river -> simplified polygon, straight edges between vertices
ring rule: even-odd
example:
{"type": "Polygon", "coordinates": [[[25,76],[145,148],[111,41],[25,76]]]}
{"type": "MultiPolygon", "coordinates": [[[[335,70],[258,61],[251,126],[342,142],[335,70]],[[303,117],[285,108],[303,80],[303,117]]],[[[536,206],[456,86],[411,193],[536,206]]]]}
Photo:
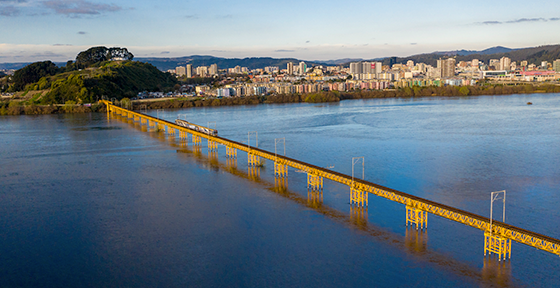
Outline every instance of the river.
{"type": "MultiPolygon", "coordinates": [[[[199,152],[191,145],[183,147],[178,139],[103,113],[0,117],[0,287],[406,287],[560,287],[560,257],[513,241],[511,261],[497,262],[495,257],[484,258],[484,232],[430,214],[427,231],[421,232],[405,227],[405,209],[402,205],[370,195],[368,211],[350,210],[348,187],[326,180],[322,195],[309,194],[306,188],[306,175],[290,168],[286,189],[275,184],[273,163],[267,162],[257,173],[248,170],[246,154],[240,151],[235,165],[226,160],[224,147],[220,147],[216,157],[209,157],[205,140],[199,152]]],[[[178,115],[196,124],[216,126],[220,136],[247,143],[249,132],[258,131],[259,148],[283,153],[284,145],[276,138],[285,138],[286,156],[351,175],[353,157],[364,157],[365,180],[488,217],[490,210],[490,192],[506,190],[506,223],[560,239],[560,94],[535,94],[531,95],[354,100],[323,104],[281,104],[147,111],[151,115],[173,121],[178,115]]],[[[502,202],[494,202],[494,218],[501,220],[502,202]]],[[[362,177],[361,164],[355,166],[356,177],[362,177]]],[[[251,146],[256,144],[255,133],[250,133],[251,146]]]]}

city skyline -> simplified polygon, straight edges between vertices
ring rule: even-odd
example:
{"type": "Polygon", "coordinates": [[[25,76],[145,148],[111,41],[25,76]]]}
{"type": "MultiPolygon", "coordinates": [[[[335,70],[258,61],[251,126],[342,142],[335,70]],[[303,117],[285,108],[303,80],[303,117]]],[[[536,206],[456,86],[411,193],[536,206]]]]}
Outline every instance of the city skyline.
{"type": "Polygon", "coordinates": [[[126,47],[137,57],[178,57],[192,55],[209,55],[232,58],[257,57],[294,58],[311,61],[350,58],[370,59],[395,56],[406,56],[437,51],[468,50],[481,50],[496,46],[515,48],[530,47],[560,43],[560,37],[549,32],[560,27],[560,2],[547,0],[531,6],[527,1],[473,1],[466,3],[462,1],[432,1],[425,3],[402,1],[397,3],[379,2],[352,2],[318,1],[270,3],[259,1],[217,1],[191,2],[171,1],[155,4],[147,1],[25,0],[0,0],[0,25],[10,28],[0,30],[0,62],[64,61],[74,59],[77,53],[93,46],[111,46],[126,47]]]}

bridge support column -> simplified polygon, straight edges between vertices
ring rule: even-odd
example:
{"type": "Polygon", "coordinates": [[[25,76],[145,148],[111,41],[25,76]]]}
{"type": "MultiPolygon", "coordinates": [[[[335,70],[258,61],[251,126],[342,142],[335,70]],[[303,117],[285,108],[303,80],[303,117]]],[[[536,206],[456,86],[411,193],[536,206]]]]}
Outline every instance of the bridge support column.
{"type": "Polygon", "coordinates": [[[248,155],[248,166],[251,167],[256,167],[260,166],[260,157],[256,155],[249,152],[248,155]]]}
{"type": "Polygon", "coordinates": [[[485,248],[484,255],[493,253],[498,254],[499,261],[509,259],[511,258],[511,240],[489,232],[484,232],[485,240],[485,248]]]}
{"type": "Polygon", "coordinates": [[[180,142],[183,147],[188,145],[188,133],[185,131],[179,130],[179,136],[180,142]]]}
{"type": "Polygon", "coordinates": [[[200,146],[201,144],[202,138],[198,136],[193,134],[192,137],[192,141],[195,146],[200,146]]]}
{"type": "Polygon", "coordinates": [[[422,231],[425,227],[427,229],[428,212],[410,206],[406,206],[406,226],[414,224],[415,225],[417,230],[421,229],[422,231]]]}
{"type": "Polygon", "coordinates": [[[168,125],[167,127],[167,131],[169,135],[175,135],[175,128],[170,128],[168,125]]]}
{"type": "Polygon", "coordinates": [[[141,124],[147,124],[147,119],[145,118],[141,118],[141,124]]]}
{"type": "Polygon", "coordinates": [[[217,152],[218,150],[218,143],[210,140],[208,140],[208,150],[211,152],[217,152]]]}
{"type": "Polygon", "coordinates": [[[283,177],[281,178],[287,177],[288,173],[288,166],[275,161],[274,163],[275,177],[283,177]]]}
{"type": "Polygon", "coordinates": [[[350,195],[350,205],[355,205],[359,207],[367,207],[368,205],[368,193],[362,190],[352,187],[351,186],[350,195]]]}
{"type": "Polygon", "coordinates": [[[237,158],[237,149],[234,148],[229,146],[226,146],[226,158],[230,159],[234,159],[237,158]]]}
{"type": "Polygon", "coordinates": [[[308,190],[315,191],[322,191],[323,189],[323,177],[309,173],[307,175],[307,186],[308,190]]]}

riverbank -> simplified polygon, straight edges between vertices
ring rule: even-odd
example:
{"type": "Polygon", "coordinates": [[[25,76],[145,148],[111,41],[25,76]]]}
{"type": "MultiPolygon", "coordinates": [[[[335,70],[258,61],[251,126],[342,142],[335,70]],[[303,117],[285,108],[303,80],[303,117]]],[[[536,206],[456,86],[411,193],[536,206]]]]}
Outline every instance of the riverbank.
{"type": "MultiPolygon", "coordinates": [[[[517,85],[513,86],[495,85],[485,85],[483,86],[459,86],[431,87],[419,87],[385,90],[358,90],[346,92],[335,91],[301,94],[288,94],[261,96],[235,97],[216,99],[218,98],[176,98],[164,100],[145,101],[139,100],[131,101],[125,98],[121,101],[134,110],[171,109],[199,107],[249,105],[283,103],[315,103],[338,102],[343,100],[356,99],[391,98],[436,97],[470,96],[545,93],[560,93],[560,85],[517,85]]],[[[12,101],[1,101],[0,106],[0,115],[31,115],[65,113],[81,113],[104,112],[106,108],[103,104],[97,103],[88,106],[72,104],[46,105],[26,105],[22,102],[12,101]]]]}
{"type": "Polygon", "coordinates": [[[382,90],[361,90],[346,92],[333,91],[303,94],[288,94],[264,96],[252,96],[240,98],[203,99],[199,98],[194,99],[190,98],[178,98],[159,101],[141,102],[140,100],[132,102],[133,109],[141,110],[181,108],[223,106],[248,105],[282,103],[314,103],[337,102],[344,100],[355,99],[392,98],[435,97],[470,96],[495,95],[533,94],[534,93],[560,93],[560,86],[556,85],[520,85],[514,86],[489,85],[485,86],[472,86],[418,87],[400,89],[382,90]]]}

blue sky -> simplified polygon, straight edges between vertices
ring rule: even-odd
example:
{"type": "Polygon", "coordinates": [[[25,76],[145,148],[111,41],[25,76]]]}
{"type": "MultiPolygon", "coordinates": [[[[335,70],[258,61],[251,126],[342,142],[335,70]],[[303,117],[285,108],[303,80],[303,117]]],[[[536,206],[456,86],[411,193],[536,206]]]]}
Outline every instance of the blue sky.
{"type": "Polygon", "coordinates": [[[372,58],[390,56],[404,56],[421,53],[462,49],[479,50],[498,45],[514,48],[535,46],[560,43],[560,0],[524,1],[478,1],[422,1],[335,1],[331,0],[315,1],[224,0],[184,1],[39,0],[0,0],[0,62],[21,62],[45,60],[62,61],[74,59],[77,53],[93,46],[127,47],[136,57],[169,57],[195,55],[211,55],[225,57],[291,57],[309,60],[324,60],[346,58],[372,58]]]}

